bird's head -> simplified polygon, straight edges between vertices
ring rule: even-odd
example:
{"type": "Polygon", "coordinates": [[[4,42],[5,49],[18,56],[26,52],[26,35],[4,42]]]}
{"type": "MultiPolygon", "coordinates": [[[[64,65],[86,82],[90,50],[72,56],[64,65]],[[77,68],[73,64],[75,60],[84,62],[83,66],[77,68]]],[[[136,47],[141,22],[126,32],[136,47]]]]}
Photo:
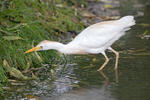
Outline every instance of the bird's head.
{"type": "Polygon", "coordinates": [[[28,53],[36,51],[48,50],[53,48],[53,44],[56,42],[45,40],[43,41],[42,41],[36,46],[31,49],[27,50],[25,53],[25,54],[28,53]]]}

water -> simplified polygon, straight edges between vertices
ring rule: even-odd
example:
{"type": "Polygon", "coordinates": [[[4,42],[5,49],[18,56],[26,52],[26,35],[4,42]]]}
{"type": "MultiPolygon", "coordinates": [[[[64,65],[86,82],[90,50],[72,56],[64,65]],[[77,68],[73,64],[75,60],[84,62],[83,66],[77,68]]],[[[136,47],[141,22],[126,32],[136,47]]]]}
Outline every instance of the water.
{"type": "MultiPolygon", "coordinates": [[[[122,0],[118,1],[120,5],[119,8],[116,3],[112,4],[117,7],[112,11],[115,12],[116,10],[118,16],[121,15],[121,16],[126,15],[132,14],[132,15],[136,16],[137,25],[132,28],[127,34],[114,44],[112,47],[120,52],[120,57],[119,61],[118,74],[114,71],[115,57],[111,52],[106,52],[110,59],[110,61],[103,71],[103,73],[95,71],[102,65],[104,61],[104,57],[101,55],[88,55],[80,56],[82,55],[71,56],[67,56],[68,61],[66,65],[60,65],[57,70],[57,74],[55,75],[54,80],[49,79],[51,78],[48,72],[41,72],[41,79],[37,81],[33,81],[23,82],[22,81],[20,85],[12,86],[10,91],[6,94],[0,97],[3,100],[149,100],[150,96],[150,64],[149,57],[150,59],[150,39],[142,35],[147,29],[148,31],[147,35],[150,35],[150,19],[149,21],[150,15],[149,11],[150,9],[150,1],[146,0],[136,0],[132,1],[126,0],[122,0]]],[[[93,8],[92,11],[98,10],[99,3],[89,2],[89,8],[92,4],[93,8]]],[[[100,12],[95,13],[98,15],[100,12]]],[[[110,13],[106,13],[109,15],[110,13]]]]}

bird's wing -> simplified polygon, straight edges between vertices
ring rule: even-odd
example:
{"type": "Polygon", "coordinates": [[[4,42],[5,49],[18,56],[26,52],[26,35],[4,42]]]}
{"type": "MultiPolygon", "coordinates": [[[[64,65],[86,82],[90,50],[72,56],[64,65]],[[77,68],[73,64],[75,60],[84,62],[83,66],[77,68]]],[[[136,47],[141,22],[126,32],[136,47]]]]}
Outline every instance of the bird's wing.
{"type": "Polygon", "coordinates": [[[69,43],[71,44],[75,44],[80,46],[84,48],[92,48],[90,49],[94,48],[93,49],[102,47],[103,46],[110,41],[115,37],[118,35],[122,28],[120,27],[119,26],[116,22],[115,24],[115,21],[105,21],[107,22],[103,22],[95,24],[90,26],[84,30],[77,36],[76,37],[72,42],[69,43]]]}
{"type": "Polygon", "coordinates": [[[135,25],[135,23],[134,16],[127,16],[123,17],[118,20],[110,21],[106,21],[95,24],[88,27],[84,30],[77,36],[76,37],[74,40],[69,43],[71,47],[72,44],[72,46],[76,45],[78,47],[85,48],[85,50],[90,49],[94,49],[101,48],[105,49],[110,46],[111,46],[111,44],[117,40],[123,35],[124,35],[125,31],[129,30],[131,26],[135,25]]]}

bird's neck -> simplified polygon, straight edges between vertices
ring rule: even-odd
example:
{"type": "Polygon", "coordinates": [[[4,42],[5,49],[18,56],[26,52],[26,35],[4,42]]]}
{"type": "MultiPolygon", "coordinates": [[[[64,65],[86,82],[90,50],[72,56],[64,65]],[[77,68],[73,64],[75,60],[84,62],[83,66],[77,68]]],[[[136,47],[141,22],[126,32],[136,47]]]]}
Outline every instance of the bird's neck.
{"type": "Polygon", "coordinates": [[[57,51],[61,53],[68,54],[87,54],[83,49],[75,45],[71,44],[67,43],[69,44],[63,44],[58,42],[54,42],[50,44],[49,47],[49,48],[57,51]]]}
{"type": "Polygon", "coordinates": [[[51,44],[50,47],[52,49],[64,54],[72,54],[72,46],[65,44],[57,42],[55,42],[51,44]]]}
{"type": "Polygon", "coordinates": [[[61,49],[63,49],[67,46],[65,44],[57,42],[50,42],[52,43],[48,44],[48,49],[51,49],[61,52],[61,49]]]}

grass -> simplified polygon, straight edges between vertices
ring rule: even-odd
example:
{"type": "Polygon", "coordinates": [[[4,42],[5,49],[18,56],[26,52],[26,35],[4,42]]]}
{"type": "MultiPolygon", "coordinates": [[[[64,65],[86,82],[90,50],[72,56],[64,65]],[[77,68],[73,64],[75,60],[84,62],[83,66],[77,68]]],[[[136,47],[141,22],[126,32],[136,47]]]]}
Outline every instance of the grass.
{"type": "MultiPolygon", "coordinates": [[[[79,1],[70,0],[5,0],[0,2],[0,59],[0,88],[3,83],[7,81],[7,79],[11,77],[7,71],[4,67],[3,62],[5,59],[8,63],[10,67],[13,67],[21,71],[27,70],[26,69],[28,64],[29,66],[30,64],[30,68],[38,67],[42,64],[41,63],[37,57],[34,53],[24,55],[24,51],[31,48],[33,42],[35,45],[39,42],[43,40],[59,40],[59,37],[68,31],[72,31],[81,30],[83,27],[80,16],[78,16],[78,12],[71,6],[77,5],[76,1],[77,2],[83,3],[83,0],[79,1]]],[[[45,52],[40,52],[39,55],[41,58],[43,62],[42,63],[49,63],[47,64],[57,63],[58,60],[56,61],[51,59],[59,59],[60,59],[59,55],[54,51],[49,51],[45,52]]]]}

